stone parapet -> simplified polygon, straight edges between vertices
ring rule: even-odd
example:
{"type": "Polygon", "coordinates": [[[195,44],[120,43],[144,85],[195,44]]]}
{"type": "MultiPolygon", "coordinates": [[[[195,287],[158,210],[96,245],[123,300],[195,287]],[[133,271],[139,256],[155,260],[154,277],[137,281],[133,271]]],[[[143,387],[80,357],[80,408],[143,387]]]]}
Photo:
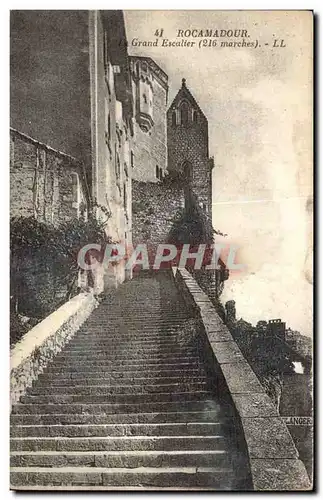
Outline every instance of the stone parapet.
{"type": "Polygon", "coordinates": [[[63,305],[26,333],[18,343],[14,347],[11,352],[10,359],[10,368],[11,404],[17,403],[20,397],[25,394],[27,388],[31,386],[33,381],[37,379],[38,375],[43,372],[47,365],[73,336],[98,304],[92,293],[81,293],[63,305]]]}
{"type": "Polygon", "coordinates": [[[298,457],[298,452],[286,425],[278,413],[257,377],[245,359],[229,331],[217,313],[213,305],[207,296],[201,289],[190,273],[185,269],[174,269],[173,273],[176,284],[183,293],[184,299],[188,298],[190,305],[194,304],[199,313],[202,329],[206,337],[205,341],[207,346],[213,354],[214,362],[224,380],[226,388],[234,404],[248,451],[253,490],[264,490],[276,491],[311,490],[311,485],[304,464],[298,457]]]}

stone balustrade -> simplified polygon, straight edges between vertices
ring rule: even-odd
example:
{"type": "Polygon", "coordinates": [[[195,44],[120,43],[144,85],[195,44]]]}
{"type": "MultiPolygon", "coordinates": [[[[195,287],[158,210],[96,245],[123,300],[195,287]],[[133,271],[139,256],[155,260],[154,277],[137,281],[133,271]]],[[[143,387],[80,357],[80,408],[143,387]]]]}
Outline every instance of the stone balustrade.
{"type": "Polygon", "coordinates": [[[10,373],[11,395],[11,404],[15,404],[37,378],[39,374],[43,372],[47,365],[72,337],[98,304],[92,293],[82,293],[74,297],[51,314],[25,334],[22,338],[13,348],[10,355],[10,373]]]}
{"type": "Polygon", "coordinates": [[[211,350],[216,368],[222,375],[227,389],[233,401],[244,437],[248,453],[253,486],[254,490],[274,490],[278,491],[289,490],[308,490],[312,488],[303,462],[299,459],[299,455],[285,422],[281,418],[257,377],[244,357],[229,331],[217,313],[212,303],[187,270],[174,268],[173,273],[176,284],[180,289],[189,306],[196,308],[199,314],[202,326],[202,333],[207,337],[202,342],[206,341],[207,346],[211,350]]]}

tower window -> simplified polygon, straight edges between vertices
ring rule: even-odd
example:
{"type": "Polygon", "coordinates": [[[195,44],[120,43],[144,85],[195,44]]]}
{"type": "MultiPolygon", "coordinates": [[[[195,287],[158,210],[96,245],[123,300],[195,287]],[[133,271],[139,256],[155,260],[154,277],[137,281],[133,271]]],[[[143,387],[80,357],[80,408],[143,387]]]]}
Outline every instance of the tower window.
{"type": "Polygon", "coordinates": [[[180,113],[181,121],[181,125],[186,126],[188,125],[189,119],[189,109],[187,103],[184,102],[181,106],[180,113]]]}
{"type": "Polygon", "coordinates": [[[116,169],[115,167],[116,172],[116,176],[117,184],[119,183],[120,177],[120,160],[118,152],[116,155],[116,164],[115,162],[116,169]]]}
{"type": "Polygon", "coordinates": [[[143,100],[146,105],[147,103],[147,98],[146,94],[143,94],[143,100]]]}
{"type": "Polygon", "coordinates": [[[127,211],[127,192],[126,183],[124,183],[123,186],[123,196],[124,200],[123,198],[124,204],[124,210],[127,211]]]}
{"type": "Polygon", "coordinates": [[[110,113],[108,113],[108,121],[107,125],[108,139],[110,142],[111,134],[111,120],[110,113]]]}
{"type": "Polygon", "coordinates": [[[134,154],[132,150],[131,153],[131,168],[134,168],[134,154]]]}
{"type": "Polygon", "coordinates": [[[198,122],[198,115],[196,111],[194,109],[193,114],[193,122],[196,123],[198,122]]]}
{"type": "Polygon", "coordinates": [[[172,126],[176,126],[176,113],[175,110],[172,114],[172,126]]]}

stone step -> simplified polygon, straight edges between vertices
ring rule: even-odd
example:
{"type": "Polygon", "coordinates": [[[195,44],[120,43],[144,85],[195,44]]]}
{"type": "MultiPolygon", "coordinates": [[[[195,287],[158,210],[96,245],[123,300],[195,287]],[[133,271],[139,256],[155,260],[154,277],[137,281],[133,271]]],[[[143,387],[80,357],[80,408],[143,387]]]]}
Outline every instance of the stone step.
{"type": "Polygon", "coordinates": [[[176,313],[172,312],[166,313],[160,310],[160,307],[149,309],[149,312],[145,311],[145,307],[141,308],[134,307],[119,311],[111,311],[101,314],[92,314],[87,323],[91,325],[101,322],[105,324],[124,324],[128,323],[131,324],[133,319],[136,323],[152,322],[158,322],[167,323],[185,321],[189,320],[184,312],[176,313]]]}
{"type": "Polygon", "coordinates": [[[193,382],[191,383],[156,384],[148,385],[144,384],[118,385],[104,385],[101,379],[97,384],[83,386],[85,385],[55,386],[39,386],[28,390],[28,395],[44,395],[51,394],[55,395],[59,394],[90,395],[98,395],[135,394],[158,393],[173,392],[171,393],[184,392],[191,392],[204,391],[208,388],[206,382],[202,383],[193,382]]]}
{"type": "Polygon", "coordinates": [[[16,437],[11,438],[10,443],[10,449],[14,451],[90,451],[105,450],[109,451],[130,450],[139,450],[143,451],[148,450],[209,450],[222,450],[226,449],[227,444],[223,436],[214,435],[208,436],[207,435],[199,436],[189,435],[179,436],[109,436],[78,438],[80,437],[72,437],[68,438],[62,437],[44,437],[40,438],[16,437]]]}
{"type": "Polygon", "coordinates": [[[95,335],[90,335],[83,338],[76,336],[66,345],[66,349],[81,349],[88,350],[95,348],[104,350],[111,349],[118,347],[125,348],[129,347],[150,348],[178,348],[183,346],[187,346],[191,347],[198,346],[197,342],[193,338],[185,337],[181,334],[177,336],[172,335],[168,338],[163,334],[158,334],[155,336],[128,335],[127,337],[122,337],[117,334],[105,336],[97,334],[95,335]]]}
{"type": "Polygon", "coordinates": [[[151,316],[156,317],[160,317],[164,319],[170,317],[175,318],[180,317],[187,318],[187,312],[178,308],[172,308],[168,303],[166,309],[160,301],[155,304],[151,302],[151,297],[149,297],[149,307],[147,307],[147,300],[140,302],[136,301],[135,297],[132,296],[127,298],[131,300],[130,301],[126,310],[123,306],[126,299],[124,297],[117,303],[111,303],[107,308],[103,301],[98,309],[96,309],[92,315],[87,321],[92,321],[102,317],[105,321],[110,320],[131,318],[134,313],[136,313],[136,318],[150,318],[151,316]],[[123,316],[119,315],[122,310],[123,316]],[[149,315],[150,311],[152,315],[149,315]]]}
{"type": "Polygon", "coordinates": [[[153,365],[156,366],[168,366],[174,364],[178,366],[183,365],[193,365],[198,363],[198,358],[194,356],[173,356],[165,359],[164,363],[162,358],[149,358],[149,363],[146,358],[137,357],[125,359],[123,358],[114,361],[114,359],[102,360],[73,360],[69,358],[68,360],[61,361],[54,359],[50,366],[60,368],[60,367],[67,368],[71,368],[75,367],[78,369],[89,367],[108,367],[108,368],[125,366],[129,367],[134,366],[142,366],[149,367],[153,365]]]}
{"type": "MultiPolygon", "coordinates": [[[[109,491],[114,492],[140,492],[142,493],[147,491],[156,492],[162,492],[166,493],[171,492],[175,492],[184,493],[198,491],[206,491],[211,492],[224,490],[224,488],[219,489],[219,488],[209,486],[167,486],[169,487],[161,486],[138,486],[129,486],[87,485],[46,485],[46,488],[42,485],[26,485],[12,486],[11,489],[15,491],[30,491],[34,492],[39,491],[43,492],[45,488],[47,492],[53,491],[56,492],[60,491],[64,492],[68,491],[77,492],[85,491],[84,492],[94,491],[107,492],[109,491]]],[[[238,486],[239,492],[242,488],[238,486]]]]}
{"type": "Polygon", "coordinates": [[[102,327],[95,329],[91,328],[83,332],[80,330],[74,338],[82,340],[87,339],[94,339],[92,340],[101,339],[107,340],[114,339],[126,340],[133,339],[145,340],[164,339],[170,339],[177,336],[185,329],[177,326],[166,328],[160,328],[154,327],[147,329],[137,326],[139,327],[127,328],[120,328],[118,327],[107,330],[102,327]]]}
{"type": "Polygon", "coordinates": [[[49,373],[45,372],[39,375],[38,381],[34,381],[34,387],[39,382],[43,384],[51,383],[59,385],[61,380],[70,383],[82,384],[84,380],[90,383],[98,378],[102,381],[106,380],[113,381],[124,381],[128,380],[134,382],[139,379],[149,380],[149,384],[154,380],[158,383],[159,379],[169,378],[180,382],[185,380],[186,378],[194,380],[196,378],[201,377],[205,378],[205,373],[202,367],[196,368],[197,369],[188,367],[184,369],[177,369],[175,368],[171,370],[167,369],[165,370],[159,369],[147,371],[138,369],[128,370],[122,369],[118,370],[114,369],[110,371],[95,370],[83,372],[65,371],[54,374],[53,371],[49,373]]]}
{"type": "Polygon", "coordinates": [[[143,365],[142,360],[138,360],[138,362],[119,362],[117,366],[106,363],[96,363],[98,364],[90,363],[81,363],[72,365],[68,363],[62,364],[56,364],[55,361],[46,367],[46,373],[53,373],[51,372],[61,373],[76,372],[86,374],[89,372],[119,372],[121,371],[126,372],[139,371],[141,366],[143,371],[147,371],[151,372],[158,371],[170,372],[177,369],[181,369],[186,370],[190,369],[197,370],[202,370],[203,365],[194,358],[193,361],[180,361],[162,362],[159,360],[149,363],[146,361],[143,365]]]}
{"type": "Polygon", "coordinates": [[[135,424],[110,424],[100,425],[96,424],[88,425],[39,425],[11,426],[11,437],[89,437],[112,436],[154,436],[191,435],[219,435],[223,429],[223,424],[219,422],[215,423],[195,422],[197,423],[157,423],[135,424]]]}
{"type": "Polygon", "coordinates": [[[135,340],[131,337],[126,341],[122,341],[117,337],[106,341],[104,341],[100,338],[94,342],[76,342],[75,340],[67,345],[65,349],[68,350],[78,350],[90,351],[94,348],[105,351],[112,349],[126,349],[130,347],[134,349],[171,349],[183,347],[195,347],[198,345],[193,342],[187,341],[185,343],[176,339],[172,341],[167,341],[167,339],[161,341],[157,338],[153,340],[135,340]]]}
{"type": "Polygon", "coordinates": [[[71,340],[42,373],[18,404],[13,405],[11,416],[11,480],[13,488],[36,490],[129,490],[234,490],[232,459],[235,453],[230,435],[235,422],[232,406],[225,404],[213,393],[207,379],[203,361],[199,356],[199,347],[194,340],[194,318],[184,306],[171,280],[164,274],[137,279],[122,285],[99,305],[71,340]]]}
{"type": "MultiPolygon", "coordinates": [[[[153,314],[146,317],[135,317],[138,315],[134,312],[126,318],[119,319],[115,320],[112,318],[107,317],[103,318],[91,318],[91,321],[82,325],[81,332],[91,329],[101,329],[110,330],[117,327],[135,328],[137,327],[141,329],[148,329],[152,327],[179,327],[188,322],[187,317],[180,317],[177,315],[173,318],[169,316],[168,318],[153,317],[153,314]]],[[[120,313],[124,315],[124,312],[120,313]]]]}
{"type": "Polygon", "coordinates": [[[87,414],[73,413],[57,414],[53,413],[49,414],[11,414],[10,419],[12,425],[65,425],[82,424],[95,425],[110,424],[120,423],[124,424],[145,423],[167,423],[208,422],[213,423],[219,420],[222,422],[227,421],[232,425],[232,418],[224,418],[218,407],[216,410],[188,411],[181,411],[181,409],[165,412],[156,413],[152,412],[148,413],[125,413],[107,414],[103,413],[99,414],[87,414]]]}
{"type": "Polygon", "coordinates": [[[201,390],[202,391],[188,392],[172,392],[158,393],[136,394],[131,393],[115,394],[100,394],[92,393],[88,395],[80,394],[61,394],[39,395],[36,396],[28,395],[21,397],[20,401],[24,404],[63,404],[70,403],[98,404],[107,402],[111,404],[130,404],[170,402],[193,401],[202,401],[210,397],[209,392],[201,390]]]}
{"type": "Polygon", "coordinates": [[[15,467],[11,469],[11,487],[28,484],[29,485],[56,485],[76,486],[83,485],[92,489],[92,486],[120,486],[123,488],[126,486],[134,486],[139,487],[143,490],[150,486],[156,487],[175,486],[183,487],[198,486],[209,486],[221,490],[232,490],[233,474],[231,468],[194,467],[156,468],[147,468],[143,467],[135,468],[116,468],[108,469],[104,467],[100,468],[82,467],[68,467],[63,470],[60,468],[15,467]]]}
{"type": "Polygon", "coordinates": [[[115,360],[116,365],[119,361],[130,360],[128,361],[139,359],[160,360],[167,359],[190,359],[198,357],[198,352],[195,348],[187,349],[177,349],[166,351],[159,350],[133,349],[129,348],[128,350],[124,349],[120,351],[120,349],[108,352],[99,352],[85,353],[77,354],[63,351],[55,357],[55,363],[68,362],[74,363],[75,362],[96,362],[111,361],[115,360]]]}
{"type": "Polygon", "coordinates": [[[126,338],[122,338],[116,335],[116,336],[103,339],[99,336],[95,342],[88,343],[83,340],[79,341],[77,337],[74,337],[66,346],[63,350],[83,350],[87,351],[94,347],[101,349],[101,345],[103,350],[112,346],[118,345],[119,346],[124,346],[126,347],[130,345],[144,347],[154,346],[167,347],[171,347],[175,345],[179,345],[177,336],[171,336],[168,338],[161,338],[159,334],[154,337],[141,336],[143,337],[141,338],[130,336],[126,338]]]}
{"type": "Polygon", "coordinates": [[[99,372],[96,377],[76,378],[56,377],[55,378],[46,376],[47,378],[43,375],[33,382],[33,389],[48,388],[65,387],[113,385],[117,383],[124,385],[134,385],[139,386],[149,384],[159,385],[178,384],[200,384],[207,383],[207,379],[206,376],[193,375],[189,374],[185,376],[181,375],[173,377],[150,377],[148,380],[147,377],[140,377],[141,373],[136,377],[124,377],[124,375],[120,373],[119,377],[114,377],[109,376],[105,377],[99,377],[99,372]]]}
{"type": "Polygon", "coordinates": [[[118,355],[122,354],[125,355],[132,352],[137,353],[145,353],[153,355],[156,353],[163,353],[168,355],[189,352],[197,353],[199,347],[196,343],[192,342],[191,343],[187,342],[186,344],[177,342],[172,344],[164,344],[152,343],[148,345],[142,344],[135,344],[131,342],[120,344],[117,340],[114,344],[90,343],[85,343],[83,342],[77,345],[71,345],[65,348],[60,354],[64,353],[78,355],[98,354],[107,355],[118,355]]]}
{"type": "Polygon", "coordinates": [[[206,466],[226,467],[230,465],[230,454],[225,450],[196,450],[162,451],[96,451],[90,452],[86,451],[72,452],[42,451],[28,452],[11,452],[10,463],[11,467],[80,467],[84,466],[91,467],[123,468],[148,467],[199,467],[206,466]]]}
{"type": "Polygon", "coordinates": [[[19,403],[12,406],[12,413],[17,414],[41,414],[82,413],[93,414],[136,413],[147,413],[151,412],[156,413],[162,412],[185,411],[196,411],[219,410],[219,404],[210,398],[209,400],[199,401],[183,400],[174,402],[174,401],[142,403],[115,404],[111,403],[97,404],[66,403],[64,404],[41,404],[34,402],[30,404],[25,404],[19,403]]]}
{"type": "MultiPolygon", "coordinates": [[[[83,333],[92,331],[95,332],[102,332],[108,333],[117,330],[127,332],[128,329],[132,331],[137,330],[137,331],[146,330],[153,330],[157,329],[158,331],[162,328],[166,329],[182,328],[187,324],[194,324],[196,320],[182,318],[170,319],[163,319],[159,318],[154,319],[150,317],[145,320],[136,317],[137,313],[133,313],[132,317],[127,320],[120,317],[116,320],[110,319],[104,319],[95,321],[93,320],[82,324],[78,332],[83,333]]],[[[119,312],[120,316],[124,313],[123,312],[119,312]]]]}

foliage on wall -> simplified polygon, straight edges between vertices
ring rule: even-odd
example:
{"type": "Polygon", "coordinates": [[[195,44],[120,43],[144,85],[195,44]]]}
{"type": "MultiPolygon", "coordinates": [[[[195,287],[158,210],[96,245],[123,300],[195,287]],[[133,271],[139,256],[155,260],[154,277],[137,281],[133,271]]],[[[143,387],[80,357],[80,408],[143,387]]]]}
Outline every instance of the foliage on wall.
{"type": "Polygon", "coordinates": [[[106,214],[105,219],[99,219],[90,214],[88,218],[76,218],[61,223],[57,226],[45,223],[32,217],[12,217],[10,225],[10,232],[11,316],[11,337],[16,339],[26,331],[19,324],[19,316],[24,315],[41,319],[54,310],[76,293],[78,272],[77,256],[80,249],[87,244],[98,243],[103,247],[107,243],[111,243],[111,239],[107,236],[105,228],[110,214],[106,214]]]}

